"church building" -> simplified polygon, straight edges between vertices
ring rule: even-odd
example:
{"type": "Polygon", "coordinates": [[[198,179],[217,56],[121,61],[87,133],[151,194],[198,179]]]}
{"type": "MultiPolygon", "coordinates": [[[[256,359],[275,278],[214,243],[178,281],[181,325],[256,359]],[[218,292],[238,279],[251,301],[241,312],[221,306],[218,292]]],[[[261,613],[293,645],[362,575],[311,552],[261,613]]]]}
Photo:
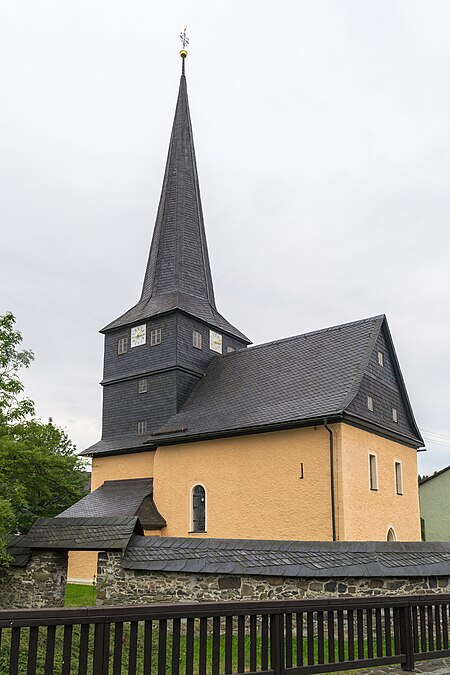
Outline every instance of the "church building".
{"type": "Polygon", "coordinates": [[[103,422],[101,439],[81,454],[92,457],[92,493],[59,516],[138,515],[146,534],[153,536],[315,540],[421,540],[417,475],[417,452],[424,444],[415,421],[385,315],[378,316],[253,346],[248,338],[217,311],[209,260],[185,78],[186,51],[182,51],[182,73],[159,206],[141,296],[136,305],[104,327],[103,422]]]}

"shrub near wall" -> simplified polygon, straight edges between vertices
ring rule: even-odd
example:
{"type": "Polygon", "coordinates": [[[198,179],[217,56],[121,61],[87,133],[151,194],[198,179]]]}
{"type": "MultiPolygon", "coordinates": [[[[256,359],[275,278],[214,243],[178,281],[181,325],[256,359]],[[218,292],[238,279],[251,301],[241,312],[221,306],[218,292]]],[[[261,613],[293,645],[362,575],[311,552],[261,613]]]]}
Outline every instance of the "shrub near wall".
{"type": "Polygon", "coordinates": [[[202,602],[222,600],[274,600],[312,598],[394,595],[419,595],[433,593],[450,593],[450,577],[444,577],[324,578],[309,578],[239,575],[189,574],[174,572],[155,572],[144,570],[129,570],[122,567],[120,553],[106,552],[99,554],[99,563],[97,581],[97,605],[143,604],[161,602],[202,602]]]}
{"type": "Polygon", "coordinates": [[[57,607],[64,606],[64,602],[67,573],[67,551],[48,551],[34,550],[30,561],[23,567],[10,567],[5,573],[0,576],[0,609],[22,608],[57,607]]]}

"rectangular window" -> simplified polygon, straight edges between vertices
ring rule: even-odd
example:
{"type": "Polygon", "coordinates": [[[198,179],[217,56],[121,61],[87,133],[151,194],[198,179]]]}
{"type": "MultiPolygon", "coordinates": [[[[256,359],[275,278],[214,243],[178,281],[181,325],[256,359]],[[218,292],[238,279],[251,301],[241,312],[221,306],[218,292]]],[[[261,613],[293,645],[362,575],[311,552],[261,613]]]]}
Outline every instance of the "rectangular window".
{"type": "Polygon", "coordinates": [[[378,351],[378,364],[382,367],[384,367],[384,353],[380,351],[378,351]]]}
{"type": "Polygon", "coordinates": [[[377,491],[378,489],[377,463],[376,455],[369,454],[369,480],[370,490],[377,491]]]}
{"type": "Polygon", "coordinates": [[[372,411],[374,410],[373,399],[371,396],[368,396],[367,399],[367,406],[368,410],[372,411]]]}
{"type": "Polygon", "coordinates": [[[161,343],[161,330],[162,329],[159,328],[151,330],[151,334],[150,343],[152,347],[161,343]]]}
{"type": "Polygon", "coordinates": [[[147,379],[140,379],[138,383],[138,392],[139,394],[146,393],[147,391],[147,379]]]}
{"type": "Polygon", "coordinates": [[[399,495],[403,495],[402,471],[402,466],[401,462],[395,462],[395,478],[396,494],[399,495]]]}
{"type": "Polygon", "coordinates": [[[118,339],[117,344],[117,352],[119,355],[124,354],[127,352],[128,346],[128,339],[127,337],[123,337],[118,339]]]}
{"type": "Polygon", "coordinates": [[[141,435],[147,432],[147,421],[139,421],[137,424],[137,433],[141,435]]]}
{"type": "Polygon", "coordinates": [[[395,423],[399,422],[398,421],[398,413],[396,409],[394,407],[392,410],[392,418],[395,423]]]}
{"type": "Polygon", "coordinates": [[[192,339],[193,347],[197,349],[202,349],[202,336],[200,332],[194,330],[192,335],[192,339]]]}

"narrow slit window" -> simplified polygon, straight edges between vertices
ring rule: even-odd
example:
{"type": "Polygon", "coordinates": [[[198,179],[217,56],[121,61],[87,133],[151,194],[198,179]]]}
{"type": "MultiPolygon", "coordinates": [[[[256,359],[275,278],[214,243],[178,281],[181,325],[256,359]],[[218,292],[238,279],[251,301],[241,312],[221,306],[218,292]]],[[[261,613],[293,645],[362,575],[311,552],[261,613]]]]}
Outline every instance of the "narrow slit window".
{"type": "Polygon", "coordinates": [[[375,491],[379,490],[378,489],[377,462],[376,455],[369,454],[369,482],[370,490],[375,491]]]}
{"type": "Polygon", "coordinates": [[[373,398],[370,396],[368,396],[367,399],[367,406],[368,410],[373,411],[374,409],[374,405],[373,398]]]}
{"type": "Polygon", "coordinates": [[[117,351],[118,355],[121,355],[126,353],[128,349],[128,339],[127,337],[123,337],[118,339],[117,344],[117,351]]]}
{"type": "Polygon", "coordinates": [[[390,527],[387,534],[387,541],[389,542],[393,542],[397,541],[397,538],[394,529],[391,527],[390,527]]]}
{"type": "Polygon", "coordinates": [[[193,347],[200,350],[202,349],[202,336],[200,332],[194,330],[192,335],[192,339],[193,347]]]}
{"type": "Polygon", "coordinates": [[[401,462],[395,462],[395,480],[396,494],[399,495],[403,495],[403,491],[402,470],[402,466],[401,462]]]}
{"type": "Polygon", "coordinates": [[[398,423],[398,412],[394,407],[392,410],[392,418],[395,423],[398,423]]]}
{"type": "Polygon", "coordinates": [[[147,385],[147,379],[140,379],[138,383],[138,390],[139,394],[146,393],[147,393],[148,390],[147,385]]]}
{"type": "Polygon", "coordinates": [[[147,421],[139,421],[137,424],[137,433],[140,435],[145,434],[147,431],[147,421]]]}
{"type": "Polygon", "coordinates": [[[382,351],[378,351],[378,364],[382,367],[384,367],[384,354],[382,351]]]}
{"type": "Polygon", "coordinates": [[[152,347],[153,346],[160,344],[162,339],[161,334],[161,328],[157,328],[152,330],[151,331],[150,343],[152,347]]]}
{"type": "Polygon", "coordinates": [[[193,486],[191,500],[192,498],[192,532],[206,532],[206,493],[205,488],[201,485],[193,486]]]}

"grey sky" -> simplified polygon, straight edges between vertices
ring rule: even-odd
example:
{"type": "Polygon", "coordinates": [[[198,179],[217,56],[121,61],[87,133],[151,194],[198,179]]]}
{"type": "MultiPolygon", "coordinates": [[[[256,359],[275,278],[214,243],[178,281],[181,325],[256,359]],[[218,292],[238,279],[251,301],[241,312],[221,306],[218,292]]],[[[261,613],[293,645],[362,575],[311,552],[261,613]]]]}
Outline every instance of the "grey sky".
{"type": "MultiPolygon", "coordinates": [[[[101,414],[102,327],[131,306],[139,297],[158,200],[176,99],[180,69],[178,33],[187,21],[190,40],[187,76],[209,248],[219,311],[257,343],[386,312],[419,426],[450,437],[450,232],[450,5],[447,1],[349,0],[191,2],[24,0],[0,6],[0,216],[1,220],[0,311],[13,310],[26,345],[36,351],[36,361],[23,379],[40,415],[65,427],[80,450],[99,439],[101,414]]],[[[430,451],[419,456],[421,474],[450,464],[450,446],[426,444],[430,451]]]]}

